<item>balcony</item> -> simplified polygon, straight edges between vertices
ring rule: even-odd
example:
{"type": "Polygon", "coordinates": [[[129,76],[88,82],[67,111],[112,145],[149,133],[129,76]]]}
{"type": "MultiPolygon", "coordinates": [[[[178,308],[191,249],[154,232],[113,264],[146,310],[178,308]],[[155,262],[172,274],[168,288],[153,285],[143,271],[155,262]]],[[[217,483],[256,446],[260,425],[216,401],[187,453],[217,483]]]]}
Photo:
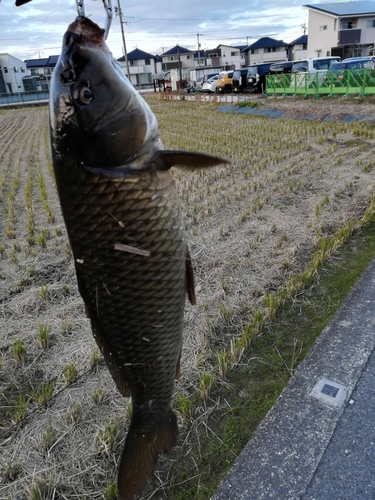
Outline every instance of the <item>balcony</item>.
{"type": "Polygon", "coordinates": [[[338,46],[343,45],[360,44],[361,40],[361,29],[347,29],[343,30],[338,31],[338,46]]]}

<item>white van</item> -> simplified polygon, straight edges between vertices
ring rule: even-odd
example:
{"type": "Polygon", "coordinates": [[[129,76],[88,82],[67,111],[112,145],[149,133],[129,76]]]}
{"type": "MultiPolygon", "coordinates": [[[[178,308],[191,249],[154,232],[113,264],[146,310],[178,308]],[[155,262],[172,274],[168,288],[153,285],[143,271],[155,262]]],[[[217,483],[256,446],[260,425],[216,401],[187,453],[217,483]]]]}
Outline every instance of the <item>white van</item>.
{"type": "Polygon", "coordinates": [[[323,77],[329,69],[331,64],[341,62],[341,57],[337,56],[328,56],[326,57],[315,57],[294,61],[291,71],[291,86],[294,87],[301,88],[306,86],[315,88],[321,86],[323,79],[323,77]],[[310,75],[307,77],[306,72],[310,75]],[[317,72],[320,75],[316,75],[317,72]],[[307,83],[306,78],[308,78],[307,83]]]}
{"type": "Polygon", "coordinates": [[[341,57],[337,56],[329,56],[325,57],[314,57],[307,59],[298,60],[293,62],[293,65],[291,71],[293,73],[300,73],[309,72],[307,73],[321,72],[329,70],[330,65],[337,62],[341,62],[341,57]]]}

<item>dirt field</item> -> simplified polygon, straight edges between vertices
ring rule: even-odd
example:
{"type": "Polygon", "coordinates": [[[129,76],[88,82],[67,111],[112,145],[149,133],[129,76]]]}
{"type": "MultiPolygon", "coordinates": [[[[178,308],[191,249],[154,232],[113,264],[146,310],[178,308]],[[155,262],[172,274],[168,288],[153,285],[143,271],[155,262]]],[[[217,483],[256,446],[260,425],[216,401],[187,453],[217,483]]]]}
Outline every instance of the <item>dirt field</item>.
{"type": "MultiPolygon", "coordinates": [[[[169,485],[180,481],[178,469],[194,470],[199,483],[199,457],[189,453],[200,432],[207,432],[210,420],[217,414],[228,411],[225,399],[219,396],[221,388],[229,389],[226,375],[237,367],[261,362],[251,357],[250,339],[261,332],[261,325],[272,320],[274,310],[303,286],[304,271],[312,275],[319,255],[343,242],[373,212],[375,127],[374,99],[348,100],[255,99],[261,109],[284,109],[288,117],[279,120],[217,112],[217,104],[163,101],[150,98],[149,102],[158,118],[165,148],[201,151],[229,158],[232,165],[194,174],[175,172],[195,270],[197,306],[186,305],[182,375],[176,386],[175,408],[178,412],[181,429],[179,444],[171,455],[159,461],[154,480],[142,498],[175,499],[169,485]],[[337,121],[345,115],[372,115],[365,121],[349,123],[337,121]],[[315,120],[300,119],[314,114],[315,120]]],[[[47,108],[0,111],[0,499],[112,499],[112,486],[128,425],[129,401],[120,396],[97,351],[76,285],[71,256],[54,183],[49,147],[47,108]]]]}

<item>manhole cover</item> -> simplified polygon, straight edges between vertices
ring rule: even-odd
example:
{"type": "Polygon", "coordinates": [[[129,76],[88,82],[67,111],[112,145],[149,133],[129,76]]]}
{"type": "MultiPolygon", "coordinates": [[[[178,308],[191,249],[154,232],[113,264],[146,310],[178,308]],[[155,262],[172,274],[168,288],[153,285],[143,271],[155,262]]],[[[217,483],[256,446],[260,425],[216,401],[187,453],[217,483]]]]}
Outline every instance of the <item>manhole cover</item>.
{"type": "Polygon", "coordinates": [[[315,385],[309,395],[329,406],[335,408],[339,408],[343,406],[346,400],[348,392],[348,387],[341,384],[337,382],[332,381],[324,377],[322,377],[315,385]]]}

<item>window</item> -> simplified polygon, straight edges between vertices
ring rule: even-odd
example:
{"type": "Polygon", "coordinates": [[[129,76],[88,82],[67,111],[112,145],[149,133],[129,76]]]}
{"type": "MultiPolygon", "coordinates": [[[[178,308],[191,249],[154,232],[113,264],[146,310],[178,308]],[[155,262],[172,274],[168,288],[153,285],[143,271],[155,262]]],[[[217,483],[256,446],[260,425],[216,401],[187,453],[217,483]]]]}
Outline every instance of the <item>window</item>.
{"type": "Polygon", "coordinates": [[[150,59],[151,58],[146,58],[145,61],[145,65],[150,65],[151,64],[150,59]]]}
{"type": "Polygon", "coordinates": [[[327,25],[322,25],[324,26],[320,26],[319,30],[322,31],[327,30],[327,25]]]}
{"type": "Polygon", "coordinates": [[[231,52],[231,56],[236,56],[236,52],[231,52]]]}
{"type": "Polygon", "coordinates": [[[134,61],[132,60],[130,60],[128,61],[130,66],[134,66],[134,61]]]}
{"type": "Polygon", "coordinates": [[[257,48],[253,49],[251,49],[251,53],[252,55],[255,54],[259,54],[259,49],[257,48]]]}
{"type": "Polygon", "coordinates": [[[367,20],[367,28],[374,28],[375,26],[375,19],[369,19],[371,20],[367,20]]]}
{"type": "Polygon", "coordinates": [[[277,50],[277,48],[275,47],[267,47],[269,48],[265,48],[264,51],[265,53],[269,53],[276,52],[277,50]]]}
{"type": "Polygon", "coordinates": [[[338,30],[337,29],[337,19],[335,19],[334,22],[334,31],[338,30]]]}
{"type": "Polygon", "coordinates": [[[169,59],[167,60],[172,61],[177,60],[177,57],[173,56],[171,56],[167,58],[169,59]]]}
{"type": "Polygon", "coordinates": [[[341,25],[341,29],[344,30],[351,29],[355,28],[356,25],[357,24],[352,21],[342,21],[341,25]]]}
{"type": "Polygon", "coordinates": [[[136,83],[139,85],[152,83],[152,74],[150,73],[141,73],[136,75],[136,83]]]}
{"type": "Polygon", "coordinates": [[[303,44],[302,49],[303,50],[307,50],[307,44],[303,44]]]}
{"type": "Polygon", "coordinates": [[[31,75],[36,76],[38,75],[38,73],[37,69],[31,69],[31,75]]]}
{"type": "Polygon", "coordinates": [[[25,73],[25,68],[23,67],[21,67],[21,72],[24,73],[25,73]]]}
{"type": "Polygon", "coordinates": [[[191,57],[191,55],[187,55],[187,59],[190,59],[191,57]]]}
{"type": "Polygon", "coordinates": [[[4,67],[4,73],[8,73],[8,68],[6,67],[4,67]]]}

